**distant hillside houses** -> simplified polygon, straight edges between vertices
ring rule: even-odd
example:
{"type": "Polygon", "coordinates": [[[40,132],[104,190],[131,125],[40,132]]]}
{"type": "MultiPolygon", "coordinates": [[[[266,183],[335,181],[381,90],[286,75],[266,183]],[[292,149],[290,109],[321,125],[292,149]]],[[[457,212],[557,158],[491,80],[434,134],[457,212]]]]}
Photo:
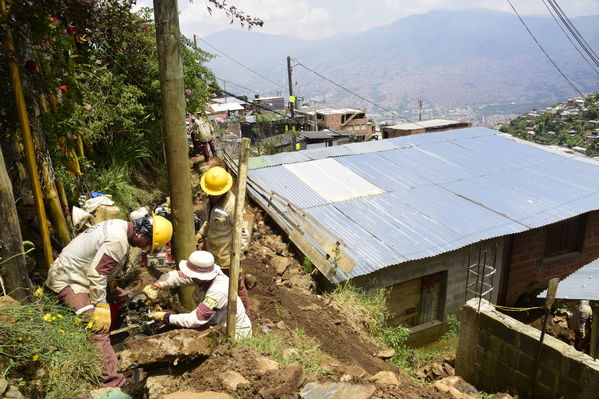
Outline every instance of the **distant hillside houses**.
{"type": "Polygon", "coordinates": [[[541,144],[559,145],[584,152],[587,156],[599,157],[599,140],[595,140],[599,133],[599,91],[583,96],[569,99],[565,102],[547,107],[543,110],[534,110],[516,118],[500,128],[501,131],[528,140],[541,144]]]}

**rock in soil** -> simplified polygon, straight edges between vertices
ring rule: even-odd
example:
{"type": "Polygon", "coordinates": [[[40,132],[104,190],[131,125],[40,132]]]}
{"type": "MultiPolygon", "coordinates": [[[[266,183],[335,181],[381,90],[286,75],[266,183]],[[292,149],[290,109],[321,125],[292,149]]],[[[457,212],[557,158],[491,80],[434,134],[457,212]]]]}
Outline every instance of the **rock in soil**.
{"type": "Polygon", "coordinates": [[[374,386],[370,385],[354,385],[347,383],[326,383],[322,384],[316,383],[308,383],[300,393],[300,397],[304,399],[320,399],[324,398],[331,399],[370,399],[376,390],[374,386]]]}
{"type": "Polygon", "coordinates": [[[391,349],[386,349],[379,351],[376,355],[376,357],[383,359],[388,359],[392,358],[395,354],[395,350],[391,349]]]}
{"type": "Polygon", "coordinates": [[[372,377],[367,380],[373,382],[377,385],[382,386],[399,386],[401,385],[400,381],[395,373],[391,371],[380,371],[372,377]]]}
{"type": "Polygon", "coordinates": [[[224,336],[221,328],[216,328],[200,333],[194,330],[186,329],[173,330],[165,333],[130,341],[124,342],[128,349],[120,352],[120,370],[160,363],[164,363],[187,358],[193,358],[201,356],[208,357],[218,345],[224,336]]]}
{"type": "Polygon", "coordinates": [[[230,370],[228,370],[220,376],[223,383],[227,389],[235,391],[239,386],[241,386],[249,384],[249,382],[244,376],[237,372],[230,370]]]}
{"type": "Polygon", "coordinates": [[[270,388],[265,388],[260,391],[260,396],[264,399],[276,399],[280,398],[289,392],[297,391],[304,381],[304,375],[303,368],[298,364],[290,364],[279,370],[274,370],[266,373],[264,378],[273,378],[278,381],[277,386],[270,388]]]}
{"type": "Polygon", "coordinates": [[[157,376],[153,376],[147,378],[145,387],[147,399],[163,399],[165,395],[177,391],[179,387],[179,380],[177,377],[169,375],[161,375],[157,376]]]}
{"type": "Polygon", "coordinates": [[[192,392],[181,391],[166,395],[162,399],[232,399],[233,397],[225,393],[215,392],[211,391],[199,392],[192,392]]]}
{"type": "Polygon", "coordinates": [[[289,258],[281,256],[276,256],[272,258],[271,257],[269,264],[270,266],[274,268],[275,272],[279,275],[283,275],[289,266],[291,262],[289,258]]]}

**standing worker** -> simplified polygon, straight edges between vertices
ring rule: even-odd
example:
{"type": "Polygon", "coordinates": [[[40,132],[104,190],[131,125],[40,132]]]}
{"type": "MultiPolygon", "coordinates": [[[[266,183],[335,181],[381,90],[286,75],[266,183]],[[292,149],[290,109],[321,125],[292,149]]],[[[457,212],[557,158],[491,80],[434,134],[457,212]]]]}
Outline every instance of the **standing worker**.
{"type": "MultiPolygon", "coordinates": [[[[195,285],[205,293],[197,308],[191,312],[182,314],[174,314],[166,312],[153,312],[149,314],[150,318],[168,324],[180,327],[204,330],[215,325],[226,326],[227,320],[227,311],[229,279],[215,263],[213,255],[206,251],[195,251],[190,255],[189,260],[182,260],[179,264],[179,269],[162,275],[157,281],[143,288],[143,292],[151,299],[157,298],[159,290],[191,285],[195,285]]],[[[251,323],[242,302],[238,296],[237,301],[235,335],[237,339],[251,336],[251,323]]]]}
{"type": "Polygon", "coordinates": [[[213,141],[213,128],[209,121],[204,117],[200,115],[199,119],[192,118],[190,127],[191,137],[195,154],[201,152],[204,157],[204,161],[208,161],[210,158],[210,154],[208,148],[209,146],[213,157],[217,156],[215,145],[213,141]]]}
{"type": "Polygon", "coordinates": [[[126,382],[125,377],[118,372],[118,363],[116,355],[111,345],[108,333],[111,323],[110,307],[107,301],[108,285],[120,271],[126,262],[130,246],[152,250],[166,244],[171,238],[173,229],[171,223],[163,217],[154,215],[146,215],[131,222],[115,219],[105,221],[90,227],[78,236],[65,247],[49,269],[46,286],[57,294],[59,300],[74,309],[76,314],[88,318],[91,323],[91,329],[94,333],[91,337],[97,349],[103,356],[102,362],[103,366],[102,385],[106,387],[122,387],[126,382]]]}
{"type": "MultiPolygon", "coordinates": [[[[228,277],[232,252],[232,236],[233,238],[235,203],[236,197],[231,191],[233,180],[232,176],[222,167],[213,167],[201,176],[200,185],[203,191],[209,196],[207,210],[208,219],[202,226],[196,236],[196,240],[199,241],[199,249],[205,249],[214,255],[215,263],[221,267],[224,272],[228,277]]],[[[249,297],[242,274],[240,271],[239,284],[239,295],[246,309],[249,313],[249,297]]],[[[250,238],[245,220],[242,227],[240,249],[242,254],[248,248],[250,238]]]]}

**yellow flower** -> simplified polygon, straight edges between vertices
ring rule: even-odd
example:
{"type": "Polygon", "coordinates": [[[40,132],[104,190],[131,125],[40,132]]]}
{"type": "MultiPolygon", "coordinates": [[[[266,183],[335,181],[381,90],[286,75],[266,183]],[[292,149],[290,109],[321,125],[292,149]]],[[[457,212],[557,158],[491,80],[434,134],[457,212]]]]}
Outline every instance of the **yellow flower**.
{"type": "Polygon", "coordinates": [[[40,288],[36,289],[34,293],[34,296],[37,297],[41,297],[43,294],[44,290],[41,286],[40,288]]]}
{"type": "Polygon", "coordinates": [[[28,312],[31,313],[34,311],[32,309],[28,309],[28,312]]]}
{"type": "Polygon", "coordinates": [[[51,319],[52,321],[56,320],[57,317],[56,316],[52,316],[51,319]]]}
{"type": "Polygon", "coordinates": [[[80,324],[82,321],[82,319],[78,317],[74,319],[74,323],[76,324],[80,324]]]}
{"type": "Polygon", "coordinates": [[[89,321],[91,322],[88,322],[86,328],[90,329],[93,325],[93,322],[89,321]]]}
{"type": "Polygon", "coordinates": [[[47,321],[51,321],[52,317],[51,314],[47,313],[42,317],[47,321]]]}
{"type": "Polygon", "coordinates": [[[62,329],[59,329],[59,333],[63,334],[66,332],[62,329]]]}
{"type": "Polygon", "coordinates": [[[23,339],[23,337],[18,337],[18,341],[22,341],[23,339]]]}
{"type": "Polygon", "coordinates": [[[39,359],[39,355],[35,354],[37,355],[33,355],[32,358],[33,361],[37,361],[39,359]]]}
{"type": "Polygon", "coordinates": [[[60,320],[61,319],[64,317],[60,314],[57,314],[57,316],[60,320]]]}

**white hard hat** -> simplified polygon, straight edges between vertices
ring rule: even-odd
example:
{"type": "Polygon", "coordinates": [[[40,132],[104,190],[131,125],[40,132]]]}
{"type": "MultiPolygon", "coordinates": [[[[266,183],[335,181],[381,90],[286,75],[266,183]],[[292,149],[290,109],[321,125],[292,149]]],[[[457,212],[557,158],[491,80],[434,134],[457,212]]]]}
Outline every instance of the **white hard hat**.
{"type": "Polygon", "coordinates": [[[195,251],[190,255],[188,260],[182,260],[179,264],[179,269],[189,277],[201,280],[211,280],[215,278],[220,268],[214,262],[214,257],[210,252],[204,251],[195,251]]]}

